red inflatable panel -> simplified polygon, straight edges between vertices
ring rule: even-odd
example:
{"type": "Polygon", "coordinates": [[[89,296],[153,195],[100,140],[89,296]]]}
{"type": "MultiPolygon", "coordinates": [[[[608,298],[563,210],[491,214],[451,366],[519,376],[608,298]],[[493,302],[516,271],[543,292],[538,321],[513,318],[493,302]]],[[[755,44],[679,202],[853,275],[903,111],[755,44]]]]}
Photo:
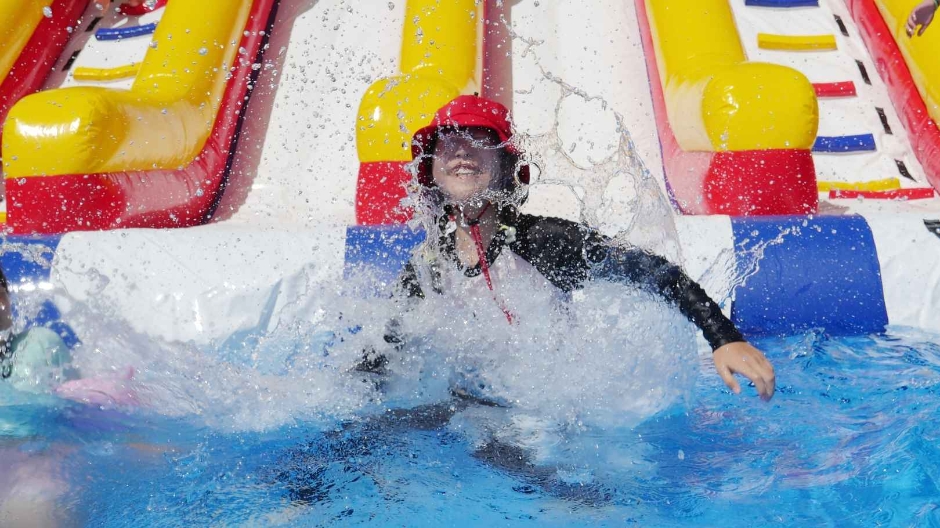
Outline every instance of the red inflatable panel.
{"type": "Polygon", "coordinates": [[[405,168],[410,162],[398,161],[400,162],[373,162],[361,163],[358,176],[355,210],[357,222],[361,225],[377,225],[403,223],[408,221],[411,217],[411,211],[403,209],[400,204],[401,200],[406,197],[405,185],[412,180],[412,176],[405,168]]]}
{"type": "Polygon", "coordinates": [[[124,4],[119,7],[121,13],[130,16],[140,16],[166,6],[167,0],[156,0],[152,6],[147,5],[148,1],[135,6],[124,4]]]}
{"type": "MultiPolygon", "coordinates": [[[[8,223],[14,234],[51,234],[79,230],[98,230],[137,227],[163,228],[195,226],[206,222],[223,187],[231,150],[236,141],[244,109],[247,104],[251,84],[258,73],[251,69],[253,61],[236,61],[233,76],[228,85],[212,132],[203,150],[191,164],[179,170],[134,171],[99,174],[28,177],[7,181],[8,223]]],[[[250,58],[258,55],[273,17],[276,0],[255,0],[240,46],[246,49],[250,58]]]]}
{"type": "Polygon", "coordinates": [[[936,189],[940,189],[940,131],[935,123],[930,117],[923,99],[920,95],[904,59],[881,14],[873,0],[844,0],[856,23],[882,79],[886,85],[895,108],[908,134],[915,156],[921,164],[930,183],[936,189]]]}
{"type": "Polygon", "coordinates": [[[673,203],[682,214],[701,215],[720,214],[738,216],[767,215],[802,215],[816,212],[818,204],[815,172],[810,150],[772,150],[729,152],[692,152],[683,150],[679,145],[668,122],[664,97],[644,0],[635,0],[636,4],[661,147],[667,186],[673,203]]]}
{"type": "Polygon", "coordinates": [[[22,98],[40,89],[66,46],[72,34],[67,28],[75,29],[79,20],[87,7],[89,0],[54,0],[50,6],[52,17],[42,19],[8,74],[0,86],[0,134],[2,134],[2,124],[13,105],[22,98]]]}
{"type": "Polygon", "coordinates": [[[803,215],[815,213],[818,206],[818,193],[813,160],[810,150],[756,150],[750,151],[718,152],[714,156],[703,184],[704,203],[710,214],[721,214],[737,216],[792,215],[803,215]]]}

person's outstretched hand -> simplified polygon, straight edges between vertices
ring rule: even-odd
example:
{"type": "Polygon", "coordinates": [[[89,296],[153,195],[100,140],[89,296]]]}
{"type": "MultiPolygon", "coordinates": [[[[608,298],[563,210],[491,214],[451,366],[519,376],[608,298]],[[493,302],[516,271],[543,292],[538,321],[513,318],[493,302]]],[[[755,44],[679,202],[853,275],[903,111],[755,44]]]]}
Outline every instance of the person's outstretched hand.
{"type": "Polygon", "coordinates": [[[741,392],[740,386],[733,374],[739,374],[744,376],[754,383],[761,398],[766,401],[771,399],[775,390],[775,379],[774,368],[761,351],[746,342],[741,341],[726,344],[714,351],[713,358],[717,372],[729,388],[737,395],[741,392]]]}
{"type": "Polygon", "coordinates": [[[905,27],[908,37],[912,37],[917,26],[921,26],[916,35],[921,36],[932,21],[937,9],[937,5],[934,0],[923,0],[912,10],[905,27]]]}

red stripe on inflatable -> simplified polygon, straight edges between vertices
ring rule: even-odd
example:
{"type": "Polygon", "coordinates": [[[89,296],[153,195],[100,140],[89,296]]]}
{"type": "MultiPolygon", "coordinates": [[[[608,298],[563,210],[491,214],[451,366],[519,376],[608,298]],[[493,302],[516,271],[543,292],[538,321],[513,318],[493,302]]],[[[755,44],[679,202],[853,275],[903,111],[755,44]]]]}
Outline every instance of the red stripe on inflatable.
{"type": "Polygon", "coordinates": [[[166,6],[167,0],[157,0],[152,7],[147,7],[147,1],[135,6],[132,6],[124,4],[119,7],[121,13],[130,16],[140,16],[166,6]]]}
{"type": "MultiPolygon", "coordinates": [[[[240,116],[247,104],[253,61],[235,60],[233,76],[228,85],[213,129],[203,150],[189,166],[178,170],[132,171],[100,174],[26,177],[7,181],[8,224],[15,234],[50,234],[81,230],[98,230],[137,227],[161,228],[188,227],[204,223],[209,212],[222,187],[230,151],[238,130],[240,116]]],[[[240,43],[248,52],[249,57],[257,57],[276,0],[256,0],[245,28],[246,34],[240,43]]]]}
{"type": "Polygon", "coordinates": [[[358,175],[355,209],[357,223],[361,225],[372,225],[395,224],[407,222],[411,217],[411,211],[401,207],[401,200],[406,197],[405,186],[413,177],[405,168],[410,162],[398,161],[400,162],[371,162],[361,163],[358,175]]]}
{"type": "Polygon", "coordinates": [[[821,98],[826,97],[848,97],[857,95],[855,84],[851,81],[846,81],[842,82],[822,83],[812,83],[816,96],[821,98]]]}
{"type": "Polygon", "coordinates": [[[912,200],[929,199],[935,197],[935,190],[931,188],[909,188],[884,191],[839,190],[831,190],[829,193],[829,199],[855,199],[859,198],[889,200],[912,200]]]}
{"type": "Polygon", "coordinates": [[[940,189],[940,133],[935,122],[931,119],[926,107],[900,51],[891,33],[873,0],[846,0],[846,4],[855,22],[882,79],[886,85],[894,107],[908,134],[912,149],[916,157],[921,164],[930,183],[936,189],[940,189]]]}
{"type": "Polygon", "coordinates": [[[667,187],[674,204],[682,214],[699,215],[723,214],[736,216],[809,214],[817,212],[818,196],[813,161],[809,150],[772,150],[729,152],[685,152],[679,145],[668,122],[663,92],[644,0],[635,0],[662,153],[667,187]]]}
{"type": "Polygon", "coordinates": [[[89,0],[55,0],[50,6],[52,17],[43,17],[6,77],[0,85],[0,134],[2,134],[2,125],[9,111],[15,103],[24,97],[39,90],[51,72],[53,67],[69,41],[72,33],[67,30],[70,26],[74,31],[79,19],[87,7],[89,0]]]}

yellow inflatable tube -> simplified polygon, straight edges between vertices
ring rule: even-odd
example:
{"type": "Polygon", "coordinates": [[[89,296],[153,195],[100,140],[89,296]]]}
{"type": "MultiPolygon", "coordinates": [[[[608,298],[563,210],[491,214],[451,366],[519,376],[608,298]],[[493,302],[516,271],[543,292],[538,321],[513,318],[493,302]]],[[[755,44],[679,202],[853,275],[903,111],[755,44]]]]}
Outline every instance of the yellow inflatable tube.
{"type": "Polygon", "coordinates": [[[810,149],[818,129],[818,108],[814,91],[808,79],[798,71],[780,65],[747,62],[728,0],[645,0],[670,124],[680,146],[687,151],[734,151],[768,149],[810,149]]]}
{"type": "Polygon", "coordinates": [[[357,148],[360,162],[391,161],[411,161],[410,141],[412,133],[428,123],[436,110],[458,95],[476,90],[480,83],[479,49],[482,33],[478,28],[482,22],[482,3],[474,0],[407,0],[403,32],[401,58],[401,75],[377,81],[368,89],[360,104],[357,119],[357,148]]]}
{"type": "Polygon", "coordinates": [[[920,0],[875,0],[876,4],[892,34],[903,56],[916,85],[934,122],[940,123],[940,61],[937,56],[940,52],[940,33],[937,19],[921,36],[907,37],[905,30],[906,21],[913,7],[918,4],[920,0]]]}
{"type": "MultiPolygon", "coordinates": [[[[95,87],[74,87],[43,92],[26,97],[13,107],[4,127],[5,176],[11,178],[38,175],[62,175],[157,169],[176,169],[189,164],[201,151],[212,129],[226,86],[227,75],[234,62],[253,0],[201,0],[192,2],[169,2],[131,90],[127,91],[95,87]]],[[[255,57],[238,57],[239,60],[252,61],[255,57]]]]}
{"type": "Polygon", "coordinates": [[[43,9],[49,7],[53,0],[0,0],[0,83],[2,83],[10,71],[44,16],[43,9]]]}

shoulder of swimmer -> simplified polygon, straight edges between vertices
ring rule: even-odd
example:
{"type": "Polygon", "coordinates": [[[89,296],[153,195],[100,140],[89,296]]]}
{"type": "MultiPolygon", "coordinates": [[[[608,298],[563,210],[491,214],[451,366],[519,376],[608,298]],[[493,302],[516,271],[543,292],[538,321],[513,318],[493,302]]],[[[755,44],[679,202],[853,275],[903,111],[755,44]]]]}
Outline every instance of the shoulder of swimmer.
{"type": "Polygon", "coordinates": [[[541,273],[559,288],[566,291],[577,288],[588,278],[588,270],[593,263],[604,259],[610,240],[583,224],[559,218],[519,214],[515,226],[515,240],[509,244],[510,249],[531,264],[541,273]]]}

